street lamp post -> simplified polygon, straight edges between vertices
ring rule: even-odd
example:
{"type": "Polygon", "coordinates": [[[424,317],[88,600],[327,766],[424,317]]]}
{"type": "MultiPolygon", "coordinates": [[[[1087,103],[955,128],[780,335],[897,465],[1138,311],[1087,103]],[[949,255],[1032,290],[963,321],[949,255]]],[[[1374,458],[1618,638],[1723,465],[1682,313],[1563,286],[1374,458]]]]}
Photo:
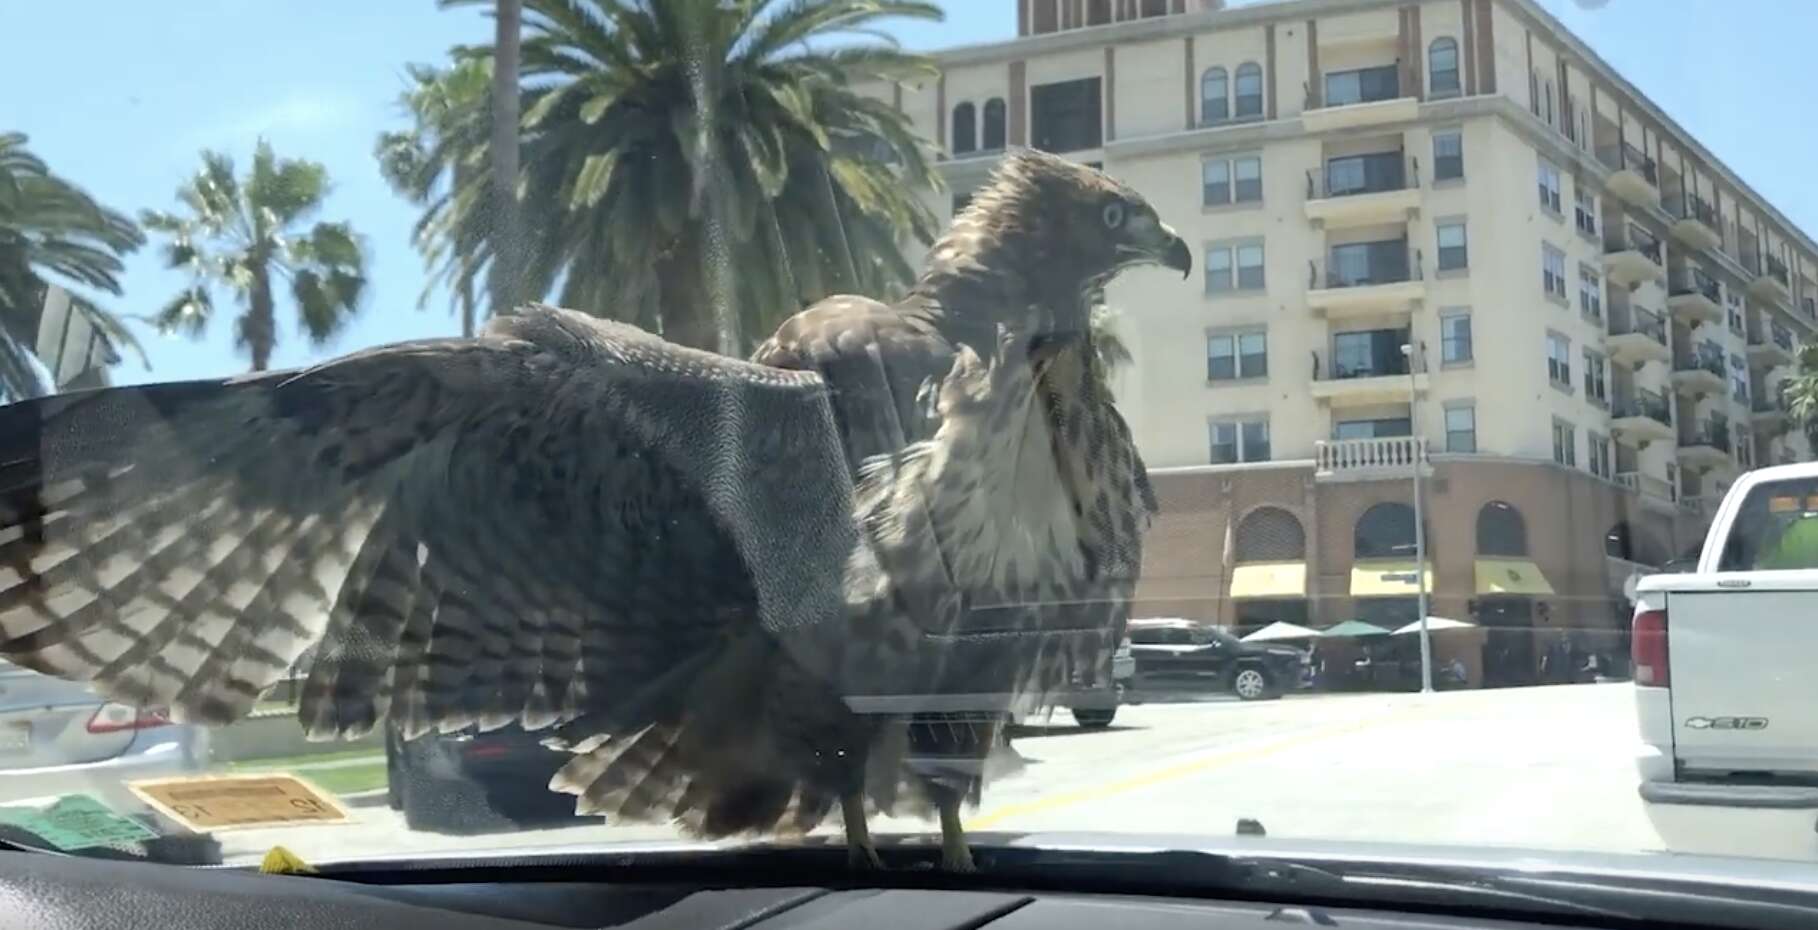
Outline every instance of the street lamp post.
{"type": "Polygon", "coordinates": [[[1417,376],[1424,362],[1423,353],[1416,353],[1416,343],[1411,342],[1400,347],[1408,361],[1410,384],[1410,423],[1414,449],[1412,457],[1413,507],[1415,522],[1414,535],[1416,562],[1415,568],[1421,664],[1421,692],[1427,693],[1433,692],[1432,657],[1428,621],[1429,609],[1426,576],[1422,474],[1424,439],[1420,432],[1417,414],[1419,390],[1417,376]]]}

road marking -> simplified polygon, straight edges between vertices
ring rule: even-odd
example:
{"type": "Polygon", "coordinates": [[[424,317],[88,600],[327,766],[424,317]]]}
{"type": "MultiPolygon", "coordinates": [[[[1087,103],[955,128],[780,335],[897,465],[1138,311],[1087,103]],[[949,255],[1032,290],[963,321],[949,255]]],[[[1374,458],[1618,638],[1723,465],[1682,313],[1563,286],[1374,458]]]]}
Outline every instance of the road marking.
{"type": "Polygon", "coordinates": [[[1303,748],[1331,737],[1359,732],[1395,723],[1407,723],[1414,714],[1373,716],[1305,731],[1268,742],[1256,743],[1225,750],[1194,760],[1114,782],[1040,797],[1030,801],[1007,805],[968,819],[965,826],[970,830],[988,829],[1013,818],[1052,811],[1089,801],[1101,801],[1113,796],[1221,768],[1236,762],[1267,758],[1294,749],[1303,748]]]}

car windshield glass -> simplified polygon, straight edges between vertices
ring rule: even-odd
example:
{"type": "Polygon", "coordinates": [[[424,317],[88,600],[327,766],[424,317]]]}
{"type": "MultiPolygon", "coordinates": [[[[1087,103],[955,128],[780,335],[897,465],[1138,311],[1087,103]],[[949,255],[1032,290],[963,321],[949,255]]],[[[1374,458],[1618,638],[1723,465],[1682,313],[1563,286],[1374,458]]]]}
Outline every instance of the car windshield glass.
{"type": "Polygon", "coordinates": [[[0,16],[0,839],[75,854],[254,864],[278,846],[306,862],[648,844],[827,844],[858,866],[990,867],[983,850],[1050,834],[1161,837],[1149,849],[1255,833],[1272,848],[1343,840],[1399,857],[1420,846],[1817,860],[1818,715],[1808,705],[1818,592],[1818,208],[1811,172],[1818,4],[1800,0],[462,0],[368,3],[16,0],[0,16]],[[1732,513],[1718,574],[1696,571],[1707,532],[1732,513]]]}

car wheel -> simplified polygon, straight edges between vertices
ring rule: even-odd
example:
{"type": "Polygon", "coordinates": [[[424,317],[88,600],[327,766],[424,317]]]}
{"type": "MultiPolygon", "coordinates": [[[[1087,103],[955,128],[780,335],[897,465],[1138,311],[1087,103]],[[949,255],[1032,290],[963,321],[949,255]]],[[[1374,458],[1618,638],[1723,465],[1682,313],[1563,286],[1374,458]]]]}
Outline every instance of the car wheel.
{"type": "Polygon", "coordinates": [[[1078,726],[1085,729],[1098,729],[1108,727],[1116,715],[1116,707],[1097,709],[1072,708],[1071,712],[1078,726]]]}
{"type": "Polygon", "coordinates": [[[1237,669],[1232,680],[1232,690],[1241,700],[1250,701],[1259,700],[1270,696],[1271,683],[1266,672],[1259,668],[1251,667],[1237,669]]]}

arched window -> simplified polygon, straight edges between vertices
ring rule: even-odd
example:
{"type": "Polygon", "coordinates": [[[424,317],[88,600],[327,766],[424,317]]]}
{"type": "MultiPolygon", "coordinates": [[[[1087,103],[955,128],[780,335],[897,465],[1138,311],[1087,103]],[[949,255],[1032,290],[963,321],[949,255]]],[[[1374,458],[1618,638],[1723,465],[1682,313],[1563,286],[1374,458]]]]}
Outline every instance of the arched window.
{"type": "Polygon", "coordinates": [[[1203,126],[1223,122],[1229,118],[1228,82],[1227,73],[1223,67],[1214,66],[1206,70],[1202,75],[1200,121],[1203,126]]]}
{"type": "Polygon", "coordinates": [[[983,107],[982,148],[989,151],[1003,149],[1006,143],[1006,105],[1004,99],[995,97],[987,100],[983,107]]]}
{"type": "Polygon", "coordinates": [[[956,155],[974,152],[977,148],[977,123],[975,106],[969,102],[963,102],[954,107],[952,117],[951,152],[956,155]]]}
{"type": "Polygon", "coordinates": [[[1477,550],[1478,556],[1524,556],[1528,554],[1525,521],[1517,509],[1506,502],[1493,501],[1483,506],[1478,515],[1476,527],[1477,550]]]}
{"type": "Polygon", "coordinates": [[[1241,520],[1234,536],[1236,562],[1278,562],[1297,561],[1305,558],[1305,534],[1300,522],[1291,512],[1280,508],[1264,506],[1252,511],[1241,520]]]}
{"type": "Polygon", "coordinates": [[[1432,42],[1429,49],[1429,68],[1431,95],[1436,97],[1454,95],[1461,91],[1457,41],[1450,37],[1441,37],[1432,42]]]}
{"type": "Polygon", "coordinates": [[[1398,502],[1384,502],[1372,506],[1361,515],[1355,527],[1354,559],[1391,558],[1411,558],[1414,554],[1415,521],[1412,507],[1398,502]]]}
{"type": "Polygon", "coordinates": [[[1253,62],[1247,62],[1237,68],[1235,74],[1235,117],[1240,119],[1261,117],[1263,113],[1263,79],[1261,67],[1253,62]]]}

